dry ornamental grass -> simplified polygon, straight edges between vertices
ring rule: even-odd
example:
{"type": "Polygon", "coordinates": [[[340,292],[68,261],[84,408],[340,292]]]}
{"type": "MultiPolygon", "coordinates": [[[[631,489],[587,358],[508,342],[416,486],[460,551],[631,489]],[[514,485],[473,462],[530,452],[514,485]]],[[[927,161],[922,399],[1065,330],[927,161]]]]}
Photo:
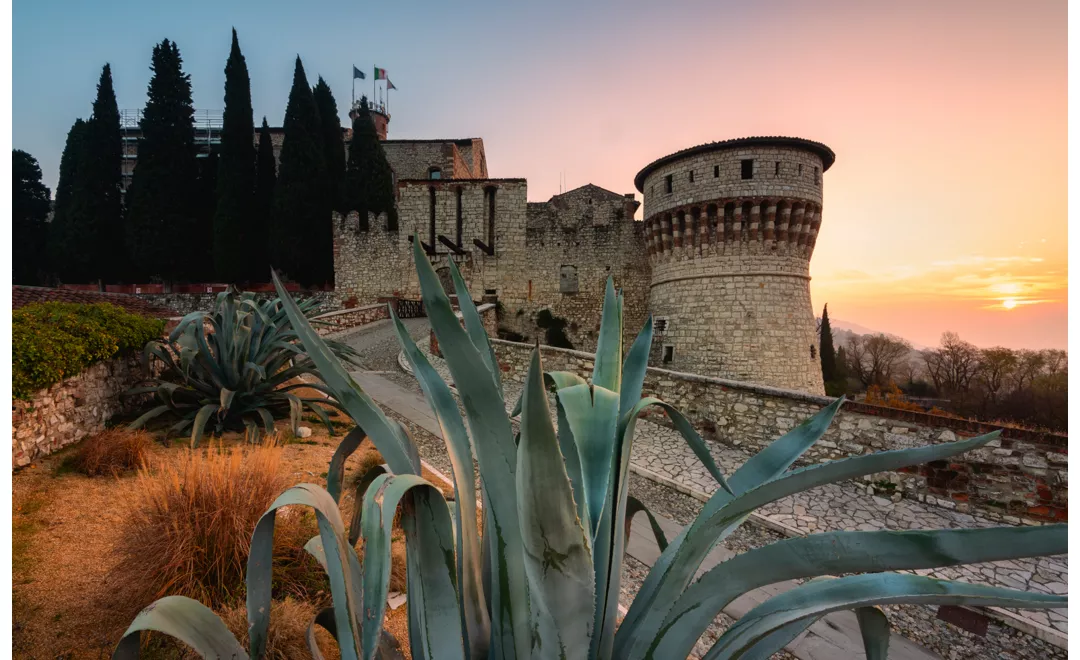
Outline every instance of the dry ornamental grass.
{"type": "Polygon", "coordinates": [[[93,436],[82,443],[74,457],[74,467],[78,472],[91,476],[117,476],[124,472],[142,467],[146,460],[153,442],[149,433],[143,430],[130,430],[126,428],[109,429],[93,436]]]}

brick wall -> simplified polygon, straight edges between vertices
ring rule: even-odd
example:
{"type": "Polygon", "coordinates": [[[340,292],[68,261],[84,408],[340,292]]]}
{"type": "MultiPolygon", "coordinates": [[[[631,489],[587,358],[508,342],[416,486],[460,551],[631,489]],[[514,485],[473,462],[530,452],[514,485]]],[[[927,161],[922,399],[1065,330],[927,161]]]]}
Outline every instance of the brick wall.
{"type": "MultiPolygon", "coordinates": [[[[868,494],[908,497],[958,511],[975,511],[987,517],[1015,524],[1067,520],[1068,449],[1066,436],[1004,427],[1001,436],[986,447],[943,461],[917,466],[902,472],[874,474],[866,479],[868,494]]],[[[710,441],[739,446],[755,453],[833,400],[826,397],[726,379],[648,368],[643,394],[657,397],[680,409],[710,441]]],[[[1001,427],[938,416],[850,402],[845,404],[824,436],[795,464],[804,465],[873,452],[949,441],[986,433],[1001,427]]],[[[494,340],[495,350],[506,380],[522,382],[527,369],[532,345],[494,340]]],[[[545,369],[574,371],[583,377],[591,376],[594,354],[543,347],[545,369]]]]}

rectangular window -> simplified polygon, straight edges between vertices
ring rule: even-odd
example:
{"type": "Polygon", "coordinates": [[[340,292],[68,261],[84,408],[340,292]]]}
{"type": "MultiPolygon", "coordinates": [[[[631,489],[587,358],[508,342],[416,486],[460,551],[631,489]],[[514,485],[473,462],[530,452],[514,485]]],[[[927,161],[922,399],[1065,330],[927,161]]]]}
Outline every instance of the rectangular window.
{"type": "Polygon", "coordinates": [[[815,166],[814,171],[814,181],[815,185],[820,185],[820,175],[819,168],[815,166]]]}
{"type": "Polygon", "coordinates": [[[460,248],[462,244],[463,216],[462,197],[463,193],[462,188],[456,188],[456,245],[460,248]]]}
{"type": "Polygon", "coordinates": [[[779,176],[780,174],[780,162],[776,160],[775,165],[775,169],[774,176],[779,176]]]}
{"type": "Polygon", "coordinates": [[[741,162],[741,178],[744,180],[748,180],[753,178],[753,166],[754,162],[753,159],[742,159],[741,162]]]}
{"type": "Polygon", "coordinates": [[[487,230],[486,242],[490,250],[494,250],[495,240],[495,211],[496,207],[495,202],[496,187],[488,187],[485,191],[487,197],[488,207],[487,230]]]}
{"type": "Polygon", "coordinates": [[[665,178],[665,193],[673,193],[673,175],[667,175],[665,178]]]}
{"type": "Polygon", "coordinates": [[[689,173],[689,182],[693,183],[694,181],[694,172],[692,169],[689,173]]]}
{"type": "Polygon", "coordinates": [[[576,266],[570,265],[563,265],[560,270],[560,292],[564,294],[573,294],[578,293],[578,278],[576,266]]]}
{"type": "Polygon", "coordinates": [[[715,165],[713,169],[713,174],[714,178],[718,178],[719,176],[720,169],[719,165],[715,165]]]}
{"type": "Polygon", "coordinates": [[[673,360],[674,347],[671,345],[664,345],[663,348],[663,363],[671,363],[673,360]]]}

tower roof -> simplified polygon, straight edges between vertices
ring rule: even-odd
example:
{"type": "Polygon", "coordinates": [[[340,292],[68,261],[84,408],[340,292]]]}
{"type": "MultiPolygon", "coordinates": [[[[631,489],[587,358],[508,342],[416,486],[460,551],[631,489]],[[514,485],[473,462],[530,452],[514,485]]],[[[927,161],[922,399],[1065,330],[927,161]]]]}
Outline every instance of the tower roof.
{"type": "Polygon", "coordinates": [[[822,171],[828,170],[835,160],[835,153],[828,147],[821,143],[801,138],[780,136],[757,136],[725,140],[697,145],[662,157],[645,166],[635,177],[634,182],[638,192],[644,192],[643,186],[645,178],[659,167],[691,155],[731,149],[741,147],[787,147],[806,150],[814,153],[822,159],[823,166],[822,171]]]}

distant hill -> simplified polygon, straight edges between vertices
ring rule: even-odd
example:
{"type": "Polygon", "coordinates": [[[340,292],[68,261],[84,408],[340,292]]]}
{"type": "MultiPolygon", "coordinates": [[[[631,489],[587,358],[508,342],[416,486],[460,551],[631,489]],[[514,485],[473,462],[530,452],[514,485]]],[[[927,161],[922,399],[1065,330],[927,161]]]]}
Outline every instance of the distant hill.
{"type": "MultiPolygon", "coordinates": [[[[830,319],[834,340],[834,345],[837,347],[844,345],[850,335],[869,335],[884,334],[899,339],[905,339],[897,335],[868,328],[859,324],[839,319],[830,319]]],[[[929,348],[928,346],[909,340],[907,340],[912,346],[914,350],[919,351],[929,348]]]]}

